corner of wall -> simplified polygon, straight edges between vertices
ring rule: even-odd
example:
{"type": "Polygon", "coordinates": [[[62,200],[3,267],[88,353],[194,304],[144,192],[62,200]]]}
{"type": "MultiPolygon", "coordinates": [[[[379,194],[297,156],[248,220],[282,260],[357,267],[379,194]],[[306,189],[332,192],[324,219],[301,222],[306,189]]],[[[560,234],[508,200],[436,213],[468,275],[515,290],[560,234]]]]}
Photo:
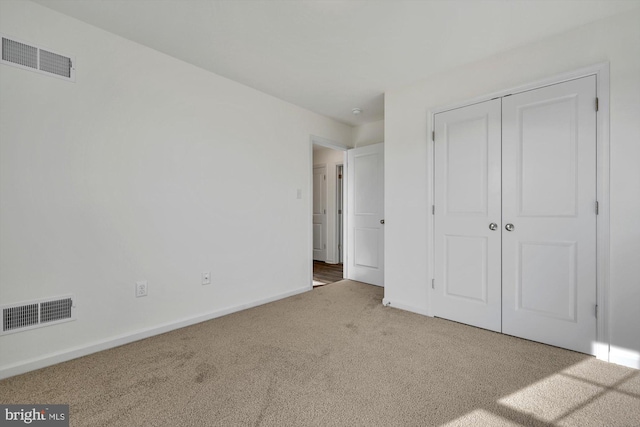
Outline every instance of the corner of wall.
{"type": "Polygon", "coordinates": [[[378,143],[384,142],[384,119],[372,122],[371,122],[356,126],[353,129],[353,135],[352,144],[354,148],[370,145],[378,143]]]}

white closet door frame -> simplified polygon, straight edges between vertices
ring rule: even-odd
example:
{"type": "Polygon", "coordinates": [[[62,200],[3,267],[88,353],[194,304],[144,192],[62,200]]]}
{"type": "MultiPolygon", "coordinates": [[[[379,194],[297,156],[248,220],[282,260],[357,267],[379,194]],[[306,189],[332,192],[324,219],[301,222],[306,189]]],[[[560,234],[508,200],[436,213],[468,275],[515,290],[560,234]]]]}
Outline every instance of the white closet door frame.
{"type": "MultiPolygon", "coordinates": [[[[434,204],[435,184],[434,170],[435,166],[435,147],[432,133],[435,128],[435,114],[501,97],[568,81],[592,75],[596,76],[596,94],[599,103],[596,120],[597,168],[597,196],[599,211],[596,221],[597,225],[597,273],[596,290],[598,307],[595,356],[601,360],[610,361],[609,303],[610,261],[609,249],[610,245],[610,191],[609,167],[610,149],[609,130],[610,126],[609,107],[609,63],[605,62],[523,85],[477,97],[461,103],[445,105],[429,111],[428,148],[429,157],[428,162],[432,168],[428,177],[429,199],[429,204],[434,204]]],[[[435,314],[432,306],[433,294],[431,283],[435,271],[434,230],[434,218],[432,214],[428,225],[428,235],[433,237],[428,239],[429,263],[429,283],[424,283],[428,288],[429,299],[426,313],[429,317],[435,314]]]]}

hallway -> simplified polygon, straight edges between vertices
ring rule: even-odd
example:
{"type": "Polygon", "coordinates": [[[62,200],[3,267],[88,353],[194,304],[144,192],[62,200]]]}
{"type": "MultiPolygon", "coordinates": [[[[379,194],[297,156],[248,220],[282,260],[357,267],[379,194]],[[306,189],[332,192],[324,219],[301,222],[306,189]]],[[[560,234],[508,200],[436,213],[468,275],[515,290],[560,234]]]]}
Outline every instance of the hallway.
{"type": "Polygon", "coordinates": [[[343,279],[343,264],[330,264],[323,262],[314,260],[313,271],[313,287],[321,286],[339,281],[343,279]]]}

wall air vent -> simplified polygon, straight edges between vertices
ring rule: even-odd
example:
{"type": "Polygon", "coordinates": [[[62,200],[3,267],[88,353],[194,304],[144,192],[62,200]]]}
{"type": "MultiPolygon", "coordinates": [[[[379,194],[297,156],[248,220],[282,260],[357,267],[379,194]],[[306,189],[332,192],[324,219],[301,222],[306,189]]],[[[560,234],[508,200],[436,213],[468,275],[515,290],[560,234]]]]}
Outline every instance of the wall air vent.
{"type": "Polygon", "coordinates": [[[63,79],[68,81],[75,82],[75,74],[74,61],[73,57],[53,52],[51,50],[42,48],[26,42],[20,41],[15,38],[2,35],[2,63],[20,68],[63,79]]]}
{"type": "Polygon", "coordinates": [[[73,306],[74,297],[72,295],[56,298],[52,298],[16,304],[1,306],[0,309],[2,313],[2,328],[0,335],[12,333],[65,322],[75,320],[74,305],[73,306]]]}

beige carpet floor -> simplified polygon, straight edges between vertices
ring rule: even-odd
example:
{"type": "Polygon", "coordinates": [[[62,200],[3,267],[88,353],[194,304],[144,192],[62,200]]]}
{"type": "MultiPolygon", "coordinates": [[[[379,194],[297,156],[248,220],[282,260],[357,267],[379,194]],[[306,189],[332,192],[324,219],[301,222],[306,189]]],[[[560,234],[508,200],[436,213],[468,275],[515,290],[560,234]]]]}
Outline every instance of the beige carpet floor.
{"type": "Polygon", "coordinates": [[[439,319],[434,319],[382,306],[382,289],[356,282],[342,281],[293,297],[12,378],[0,382],[0,403],[70,403],[71,426],[501,426],[640,426],[640,371],[598,361],[588,356],[439,319]]]}

